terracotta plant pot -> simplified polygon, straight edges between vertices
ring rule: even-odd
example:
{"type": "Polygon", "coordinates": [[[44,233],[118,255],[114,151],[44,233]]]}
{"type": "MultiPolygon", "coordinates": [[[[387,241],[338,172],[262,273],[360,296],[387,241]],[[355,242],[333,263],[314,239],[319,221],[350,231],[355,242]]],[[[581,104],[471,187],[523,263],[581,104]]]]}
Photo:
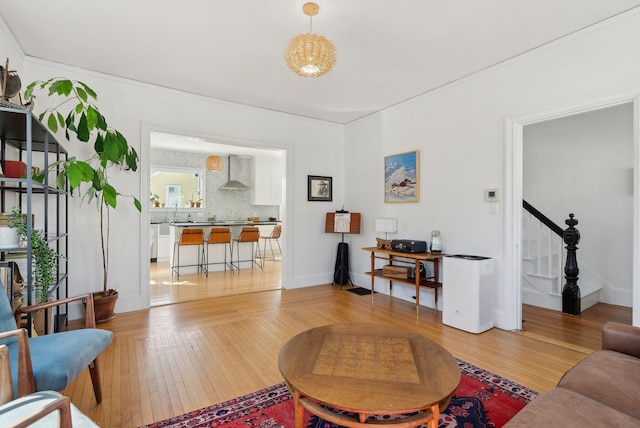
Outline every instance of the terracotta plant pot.
{"type": "Polygon", "coordinates": [[[103,292],[96,292],[92,293],[94,300],[94,307],[96,323],[98,324],[106,322],[111,320],[115,318],[116,314],[114,311],[117,299],[118,299],[118,291],[110,295],[103,297],[103,292]]]}
{"type": "Polygon", "coordinates": [[[197,208],[201,207],[201,202],[196,202],[195,205],[197,208]]]}
{"type": "Polygon", "coordinates": [[[20,178],[26,176],[26,163],[19,161],[5,160],[4,165],[4,173],[5,177],[10,178],[20,178]]]}
{"type": "Polygon", "coordinates": [[[160,205],[160,203],[159,202],[155,202],[154,205],[155,207],[159,207],[160,205]]]}

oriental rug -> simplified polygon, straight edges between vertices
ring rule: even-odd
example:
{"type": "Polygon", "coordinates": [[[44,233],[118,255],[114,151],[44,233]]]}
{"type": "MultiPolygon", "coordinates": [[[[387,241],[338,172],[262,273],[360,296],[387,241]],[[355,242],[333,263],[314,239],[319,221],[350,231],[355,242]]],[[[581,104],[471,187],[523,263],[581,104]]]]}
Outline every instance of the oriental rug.
{"type": "MultiPolygon", "coordinates": [[[[463,427],[468,428],[500,428],[532,399],[539,395],[535,391],[509,380],[458,359],[461,372],[461,381],[453,396],[449,406],[440,416],[439,428],[463,427]]],[[[145,426],[140,428],[204,428],[209,427],[236,428],[294,428],[293,400],[284,383],[281,383],[240,397],[145,426]]],[[[339,426],[327,422],[305,411],[305,428],[333,428],[339,426]]]]}

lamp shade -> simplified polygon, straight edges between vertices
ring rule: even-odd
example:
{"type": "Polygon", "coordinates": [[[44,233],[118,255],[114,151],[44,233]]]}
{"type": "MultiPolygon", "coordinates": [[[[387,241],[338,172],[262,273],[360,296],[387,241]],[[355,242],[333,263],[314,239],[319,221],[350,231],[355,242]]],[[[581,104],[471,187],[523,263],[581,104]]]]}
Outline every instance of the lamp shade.
{"type": "Polygon", "coordinates": [[[393,218],[376,218],[376,231],[379,232],[392,233],[397,231],[397,219],[393,218]]]}

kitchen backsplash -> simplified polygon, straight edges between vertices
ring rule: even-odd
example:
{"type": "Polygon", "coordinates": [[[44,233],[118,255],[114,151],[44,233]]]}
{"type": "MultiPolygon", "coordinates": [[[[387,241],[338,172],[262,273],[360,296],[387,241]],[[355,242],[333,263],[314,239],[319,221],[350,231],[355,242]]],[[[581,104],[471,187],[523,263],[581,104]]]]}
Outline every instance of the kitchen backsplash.
{"type": "MultiPolygon", "coordinates": [[[[177,220],[186,220],[189,214],[195,219],[206,219],[214,216],[220,220],[240,220],[252,216],[267,220],[271,217],[280,218],[280,206],[251,205],[251,191],[241,191],[219,190],[218,188],[228,182],[228,166],[227,155],[220,155],[223,159],[223,169],[219,171],[208,171],[205,166],[207,154],[151,149],[151,164],[155,166],[164,166],[199,169],[205,170],[206,182],[206,191],[204,208],[195,208],[191,209],[181,208],[176,211],[175,208],[150,208],[150,219],[152,223],[167,221],[173,221],[177,216],[177,220]],[[197,216],[199,212],[203,216],[197,216]]],[[[249,157],[239,156],[233,172],[234,177],[250,187],[254,185],[254,167],[253,158],[249,157]]]]}

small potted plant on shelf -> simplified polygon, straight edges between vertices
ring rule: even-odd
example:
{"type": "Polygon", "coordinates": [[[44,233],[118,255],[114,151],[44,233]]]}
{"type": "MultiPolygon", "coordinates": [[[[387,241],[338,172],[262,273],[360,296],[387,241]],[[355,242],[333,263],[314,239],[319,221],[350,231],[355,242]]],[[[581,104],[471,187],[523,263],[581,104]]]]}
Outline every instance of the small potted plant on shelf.
{"type": "MultiPolygon", "coordinates": [[[[47,302],[52,287],[56,285],[58,279],[59,259],[66,260],[65,256],[58,253],[48,245],[47,238],[42,230],[32,229],[31,234],[31,246],[33,261],[33,289],[35,300],[32,304],[38,304],[47,302]]],[[[10,227],[14,227],[22,239],[26,240],[28,235],[26,220],[26,216],[22,214],[20,207],[14,207],[10,216],[10,227]]],[[[35,321],[34,320],[35,330],[40,334],[44,334],[44,318],[40,316],[44,310],[38,312],[34,315],[35,321]]]]}
{"type": "Polygon", "coordinates": [[[195,207],[194,206],[199,208],[204,200],[205,199],[201,197],[201,193],[199,189],[195,189],[192,194],[192,198],[190,202],[191,207],[195,207]]]}
{"type": "MultiPolygon", "coordinates": [[[[100,223],[100,240],[103,269],[102,291],[93,293],[96,318],[96,322],[105,322],[115,317],[114,307],[119,293],[108,285],[109,261],[109,213],[117,207],[117,198],[123,195],[109,182],[109,174],[113,171],[124,170],[137,171],[139,159],[135,149],[129,145],[125,137],[116,129],[109,127],[105,118],[93,102],[97,97],[95,91],[83,82],[61,78],[54,78],[46,81],[39,81],[29,84],[24,97],[29,100],[35,88],[48,91],[48,95],[61,98],[61,103],[55,107],[47,109],[37,117],[54,133],[64,130],[64,137],[70,141],[91,142],[95,153],[84,161],[71,156],[67,161],[56,162],[50,165],[49,171],[55,171],[57,186],[64,190],[68,181],[70,195],[79,195],[88,202],[95,201],[100,223]]],[[[140,201],[133,196],[129,196],[140,213],[142,208],[140,201]]],[[[47,171],[43,171],[33,178],[42,182],[47,171]]]]}
{"type": "Polygon", "coordinates": [[[151,195],[150,199],[152,203],[153,203],[155,207],[159,207],[160,205],[159,195],[155,194],[151,194],[151,195]]]}

